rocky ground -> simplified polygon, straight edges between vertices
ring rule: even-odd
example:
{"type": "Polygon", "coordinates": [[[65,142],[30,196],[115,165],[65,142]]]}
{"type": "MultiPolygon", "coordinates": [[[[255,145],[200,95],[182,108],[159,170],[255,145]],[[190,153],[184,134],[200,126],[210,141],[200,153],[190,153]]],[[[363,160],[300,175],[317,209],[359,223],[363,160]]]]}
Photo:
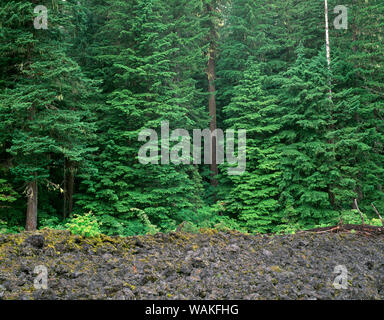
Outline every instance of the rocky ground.
{"type": "Polygon", "coordinates": [[[24,233],[17,235],[0,235],[0,299],[279,299],[384,299],[384,237],[345,232],[336,234],[328,232],[317,234],[310,233],[291,235],[270,236],[262,235],[251,236],[233,232],[218,232],[214,230],[207,230],[199,234],[178,233],[162,234],[126,238],[102,236],[98,239],[86,239],[61,231],[44,230],[34,233],[24,233]],[[36,266],[45,266],[48,271],[48,289],[35,289],[34,281],[38,275],[34,273],[36,266]],[[337,265],[344,265],[348,271],[346,284],[348,289],[335,289],[333,283],[338,274],[333,271],[337,265]]]}

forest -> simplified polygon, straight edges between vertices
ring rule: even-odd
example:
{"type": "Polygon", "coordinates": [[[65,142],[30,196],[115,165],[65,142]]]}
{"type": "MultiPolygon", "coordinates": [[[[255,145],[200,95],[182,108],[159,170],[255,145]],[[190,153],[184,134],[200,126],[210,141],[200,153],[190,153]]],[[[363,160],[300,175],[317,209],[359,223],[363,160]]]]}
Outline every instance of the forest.
{"type": "MultiPolygon", "coordinates": [[[[206,228],[229,229],[249,233],[292,233],[301,230],[347,223],[382,225],[377,213],[384,213],[384,2],[379,0],[238,0],[0,0],[0,233],[16,233],[44,228],[73,230],[78,233],[128,236],[171,231],[181,226],[190,232],[206,228]],[[140,140],[138,135],[146,129],[155,130],[160,138],[154,149],[178,142],[160,137],[161,125],[168,122],[170,130],[246,130],[246,170],[237,176],[228,174],[231,163],[219,162],[214,155],[211,162],[141,163],[138,152],[149,139],[140,140]]],[[[240,136],[234,135],[235,154],[240,136]]],[[[218,146],[216,139],[212,138],[212,147],[218,146]]]]}

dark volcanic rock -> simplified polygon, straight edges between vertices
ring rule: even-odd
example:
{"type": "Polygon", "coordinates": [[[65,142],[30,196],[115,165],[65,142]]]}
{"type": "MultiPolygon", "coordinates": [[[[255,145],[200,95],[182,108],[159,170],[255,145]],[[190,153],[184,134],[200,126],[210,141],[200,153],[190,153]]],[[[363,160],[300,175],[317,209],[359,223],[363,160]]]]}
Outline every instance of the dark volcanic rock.
{"type": "Polygon", "coordinates": [[[384,239],[381,235],[364,236],[347,232],[339,233],[304,234],[274,236],[260,235],[251,236],[233,232],[218,232],[214,230],[206,230],[199,234],[192,234],[177,232],[126,238],[102,236],[98,238],[88,239],[71,235],[65,231],[54,231],[45,229],[33,234],[27,232],[17,235],[0,235],[0,284],[2,299],[116,299],[120,300],[141,299],[338,299],[384,299],[384,239]],[[48,271],[48,288],[34,288],[36,266],[45,266],[48,271]],[[344,266],[346,271],[346,289],[337,289],[333,284],[340,273],[335,273],[335,266],[344,266]]]}
{"type": "Polygon", "coordinates": [[[39,249],[43,248],[45,240],[43,236],[38,234],[37,235],[33,235],[26,239],[26,243],[34,247],[39,249]]]}

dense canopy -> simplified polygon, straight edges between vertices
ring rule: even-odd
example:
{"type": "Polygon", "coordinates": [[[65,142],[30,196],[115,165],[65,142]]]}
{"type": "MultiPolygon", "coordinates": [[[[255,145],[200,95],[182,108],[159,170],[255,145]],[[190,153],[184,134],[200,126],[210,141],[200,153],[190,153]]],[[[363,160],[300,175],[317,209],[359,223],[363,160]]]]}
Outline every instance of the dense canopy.
{"type": "Polygon", "coordinates": [[[15,232],[47,227],[60,229],[77,223],[96,222],[102,233],[112,235],[130,235],[173,230],[183,222],[192,230],[204,227],[222,227],[255,233],[283,232],[360,221],[356,203],[366,222],[376,224],[378,220],[372,205],[380,212],[384,212],[384,2],[380,0],[343,1],[349,15],[341,17],[335,7],[342,4],[335,0],[328,0],[329,43],[330,57],[326,55],[326,33],[324,1],[270,0],[3,0],[0,4],[0,232],[15,232]],[[194,164],[142,164],[137,157],[142,144],[138,134],[149,127],[159,133],[159,146],[168,143],[160,134],[161,123],[168,120],[171,130],[181,128],[190,132],[194,129],[247,130],[247,166],[243,175],[228,175],[228,163],[194,164]],[[45,10],[34,10],[39,5],[45,6],[47,26],[43,27],[45,10]],[[340,19],[347,19],[347,24],[340,28],[340,19]]]}

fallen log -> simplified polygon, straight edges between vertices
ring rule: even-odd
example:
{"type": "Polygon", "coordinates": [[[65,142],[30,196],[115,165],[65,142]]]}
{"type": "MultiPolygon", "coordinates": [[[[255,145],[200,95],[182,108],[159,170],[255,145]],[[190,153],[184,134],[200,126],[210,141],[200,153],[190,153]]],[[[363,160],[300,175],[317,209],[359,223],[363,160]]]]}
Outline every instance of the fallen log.
{"type": "Polygon", "coordinates": [[[384,227],[381,227],[369,225],[363,224],[365,225],[346,224],[344,225],[333,226],[317,228],[305,230],[303,230],[296,233],[315,233],[336,232],[349,232],[352,230],[363,233],[367,235],[384,235],[384,227]]]}

